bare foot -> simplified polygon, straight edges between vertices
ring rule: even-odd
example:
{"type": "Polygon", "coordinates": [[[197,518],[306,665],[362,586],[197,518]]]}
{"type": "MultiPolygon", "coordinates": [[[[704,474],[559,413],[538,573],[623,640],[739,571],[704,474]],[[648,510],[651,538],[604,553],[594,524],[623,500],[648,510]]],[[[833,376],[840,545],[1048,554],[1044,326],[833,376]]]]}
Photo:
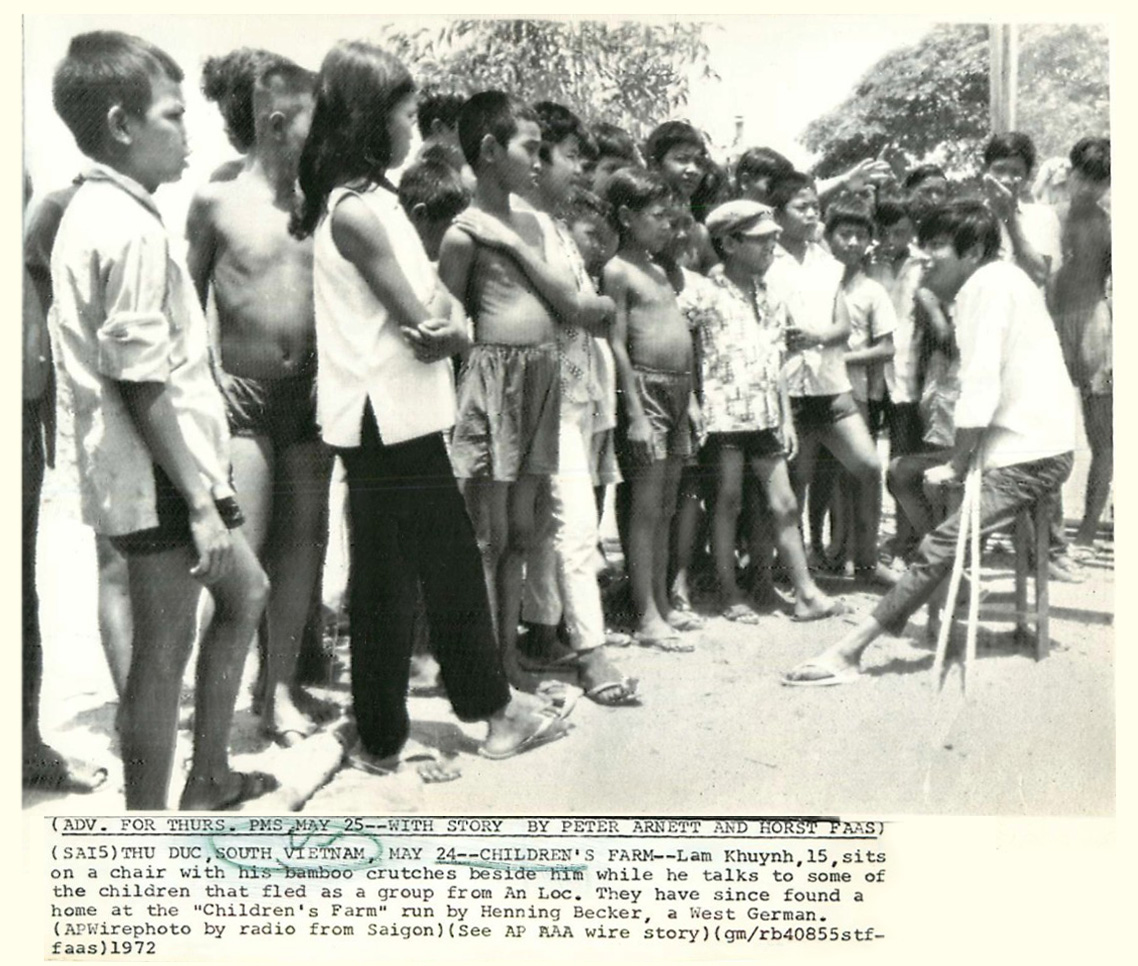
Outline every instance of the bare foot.
{"type": "Polygon", "coordinates": [[[46,743],[40,741],[23,748],[23,787],[50,791],[88,793],[93,791],[105,782],[108,773],[105,768],[93,766],[84,762],[67,758],[46,743]]]}
{"type": "Polygon", "coordinates": [[[538,746],[563,737],[568,733],[568,725],[548,704],[538,711],[530,710],[520,695],[515,695],[504,709],[490,718],[487,738],[478,751],[482,756],[495,760],[505,759],[538,746]]]}
{"type": "Polygon", "coordinates": [[[841,600],[829,597],[819,592],[816,596],[809,598],[800,597],[796,600],[793,613],[794,621],[808,621],[824,619],[833,616],[838,616],[846,612],[846,607],[841,600]]]}
{"type": "Polygon", "coordinates": [[[261,729],[263,734],[285,747],[292,747],[316,733],[318,729],[316,722],[301,712],[293,701],[288,686],[278,684],[263,712],[261,729]]]}
{"type": "Polygon", "coordinates": [[[454,757],[445,755],[441,752],[423,745],[410,738],[400,752],[384,758],[373,755],[361,747],[351,754],[348,759],[351,766],[373,775],[388,776],[405,773],[408,767],[412,767],[424,784],[444,783],[461,778],[462,771],[454,762],[454,757]]]}

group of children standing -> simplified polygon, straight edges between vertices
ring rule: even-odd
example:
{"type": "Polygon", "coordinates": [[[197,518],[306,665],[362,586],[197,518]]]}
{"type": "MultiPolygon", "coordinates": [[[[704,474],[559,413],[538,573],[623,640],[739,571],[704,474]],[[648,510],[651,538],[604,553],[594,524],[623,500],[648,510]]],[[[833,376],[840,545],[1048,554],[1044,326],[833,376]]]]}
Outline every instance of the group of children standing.
{"type": "MultiPolygon", "coordinates": [[[[776,576],[789,578],[793,620],[816,620],[842,613],[845,605],[822,592],[810,573],[828,560],[822,540],[827,510],[833,547],[852,558],[855,580],[882,587],[896,580],[877,547],[882,489],[874,432],[888,425],[894,456],[922,450],[922,388],[936,347],[951,361],[951,327],[942,308],[920,288],[920,256],[913,247],[919,202],[889,200],[880,184],[888,166],[868,161],[830,184],[817,185],[777,153],[749,150],[737,162],[733,180],[716,177],[703,136],[685,121],[660,124],[643,148],[610,123],[588,128],[566,106],[524,103],[507,92],[420,95],[406,65],[364,41],[337,43],[316,75],[284,58],[248,49],[208,62],[203,90],[220,104],[233,145],[245,154],[199,190],[189,213],[187,264],[182,264],[150,196],[182,174],[187,154],[179,67],[165,53],[137,37],[104,31],[75,37],[55,77],[55,106],[91,161],[48,236],[30,233],[49,252],[52,340],[74,398],[84,517],[125,561],[132,625],[119,722],[129,808],[164,808],[172,766],[178,690],[195,636],[195,610],[203,587],[193,763],[181,807],[215,810],[261,794],[273,780],[227,767],[226,744],[244,654],[264,615],[257,701],[266,734],[287,745],[311,735],[331,711],[298,685],[296,664],[316,593],[327,531],[327,493],[334,454],[346,470],[350,535],[351,686],[359,746],[352,759],[373,772],[395,770],[404,756],[418,616],[424,613],[440,684],[461,720],[489,722],[481,754],[502,760],[566,735],[573,701],[580,692],[608,707],[636,706],[642,701],[637,679],[624,675],[606,654],[612,645],[689,651],[704,620],[691,606],[689,572],[708,546],[716,585],[716,613],[742,624],[783,603],[776,576]],[[615,496],[632,612],[631,636],[611,629],[597,575],[605,487],[623,480],[615,496]],[[821,559],[810,560],[798,511],[808,499],[809,539],[821,559]],[[576,673],[581,691],[532,675],[576,673]],[[424,141],[405,169],[417,126],[424,141]]],[[[915,519],[890,549],[903,559],[925,524],[915,519]]],[[[447,762],[420,772],[436,781],[458,776],[447,762]]],[[[43,784],[67,780],[67,766],[40,769],[43,784]]],[[[1011,217],[1015,253],[1028,250],[1011,217]]]]}

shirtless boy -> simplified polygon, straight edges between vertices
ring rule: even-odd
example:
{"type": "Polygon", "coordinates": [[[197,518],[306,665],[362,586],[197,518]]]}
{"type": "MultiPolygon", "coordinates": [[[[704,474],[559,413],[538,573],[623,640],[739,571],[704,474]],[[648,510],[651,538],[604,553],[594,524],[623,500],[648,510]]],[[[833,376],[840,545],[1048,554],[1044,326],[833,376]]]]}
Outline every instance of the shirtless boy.
{"type": "Polygon", "coordinates": [[[673,232],[672,193],[661,176],[629,168],[615,173],[605,191],[621,241],[617,254],[603,269],[604,292],[616,302],[612,341],[621,399],[618,409],[618,450],[622,459],[622,471],[632,487],[632,502],[626,550],[634,605],[638,614],[637,643],[670,651],[692,651],[693,645],[682,642],[671,624],[667,587],[669,536],[683,462],[692,452],[689,406],[693,389],[693,347],[689,330],[666,272],[653,258],[668,246],[673,232]]]}
{"type": "Polygon", "coordinates": [[[474,321],[475,342],[462,374],[451,458],[479,539],[503,662],[512,683],[523,684],[515,652],[521,603],[523,563],[534,538],[535,504],[540,490],[559,466],[560,365],[556,341],[558,321],[578,322],[578,291],[573,277],[546,264],[544,231],[534,213],[513,207],[510,196],[532,192],[540,169],[541,133],[535,112],[511,96],[494,90],[475,94],[462,108],[457,126],[463,151],[477,178],[472,205],[443,237],[439,259],[439,276],[474,321]]]}
{"type": "Polygon", "coordinates": [[[310,121],[314,75],[293,64],[279,64],[260,74],[254,89],[255,141],[245,168],[233,181],[209,183],[195,197],[188,219],[189,265],[203,306],[212,284],[218,317],[216,374],[226,402],[231,432],[234,477],[247,515],[246,533],[271,577],[272,589],[267,611],[268,636],[262,676],[261,712],[264,732],[283,744],[294,744],[315,732],[315,722],[295,702],[308,703],[309,714],[319,713],[316,705],[294,684],[300,642],[322,561],[331,457],[318,435],[315,419],[315,327],[313,311],[311,242],[299,242],[288,234],[297,162],[310,121]]]}

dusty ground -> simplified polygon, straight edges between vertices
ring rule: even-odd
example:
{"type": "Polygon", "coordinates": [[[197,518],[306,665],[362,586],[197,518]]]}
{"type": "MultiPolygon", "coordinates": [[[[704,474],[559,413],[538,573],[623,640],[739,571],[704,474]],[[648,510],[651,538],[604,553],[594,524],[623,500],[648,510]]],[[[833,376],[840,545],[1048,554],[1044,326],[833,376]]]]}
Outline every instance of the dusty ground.
{"type": "MultiPolygon", "coordinates": [[[[645,703],[638,709],[605,709],[582,699],[571,718],[576,727],[567,739],[506,762],[487,762],[473,753],[485,727],[457,723],[443,698],[410,700],[417,738],[458,756],[465,775],[454,783],[424,787],[412,774],[384,778],[342,767],[304,803],[304,811],[332,814],[388,812],[530,814],[901,814],[1106,815],[1114,813],[1115,762],[1113,545],[1108,543],[1083,584],[1052,584],[1052,653],[1040,664],[1011,642],[1011,558],[997,553],[988,560],[980,653],[965,700],[952,687],[938,700],[930,682],[931,650],[923,645],[923,614],[909,626],[910,638],[885,638],[867,652],[861,681],[845,688],[791,689],[780,686],[778,675],[844,631],[843,618],[807,625],[772,616],[753,628],[715,618],[697,635],[695,654],[662,654],[633,647],[613,654],[624,670],[640,679],[645,703]]],[[[25,809],[102,815],[122,811],[121,776],[111,729],[115,701],[96,632],[94,554],[90,533],[76,522],[74,492],[63,472],[48,478],[41,534],[40,570],[46,657],[43,715],[45,732],[60,748],[107,764],[112,775],[102,790],[86,797],[24,793],[25,809]]],[[[259,736],[244,690],[233,741],[238,765],[266,768],[295,783],[314,782],[309,756],[328,755],[328,740],[281,754],[259,736]]],[[[1082,492],[1080,469],[1068,487],[1068,514],[1082,492]]],[[[849,594],[857,614],[872,607],[873,595],[849,594]]],[[[343,675],[327,694],[347,703],[343,675]]],[[[843,593],[841,580],[826,587],[843,593]]]]}

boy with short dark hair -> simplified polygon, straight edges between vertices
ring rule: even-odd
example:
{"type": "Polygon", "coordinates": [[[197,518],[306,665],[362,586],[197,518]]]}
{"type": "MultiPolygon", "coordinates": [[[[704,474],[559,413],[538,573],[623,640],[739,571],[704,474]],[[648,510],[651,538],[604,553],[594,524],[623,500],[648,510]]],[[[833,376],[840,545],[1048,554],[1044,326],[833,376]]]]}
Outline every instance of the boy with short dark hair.
{"type": "Polygon", "coordinates": [[[920,222],[927,214],[947,201],[949,194],[949,185],[947,176],[940,166],[929,163],[920,165],[908,172],[903,182],[903,187],[908,199],[909,213],[915,227],[919,227],[920,222]]]}
{"type": "Polygon", "coordinates": [[[608,180],[618,171],[628,167],[642,167],[643,162],[632,136],[622,128],[612,123],[602,121],[594,124],[590,129],[593,144],[592,157],[587,168],[591,179],[591,189],[599,198],[604,196],[608,180]]]}
{"type": "MultiPolygon", "coordinates": [[[[889,295],[881,284],[868,277],[864,269],[864,260],[872,239],[873,223],[871,209],[855,196],[842,196],[828,207],[825,222],[825,236],[832,254],[844,267],[839,299],[843,299],[850,318],[850,332],[845,359],[852,394],[871,438],[874,442],[887,415],[884,366],[894,357],[893,334],[896,327],[896,316],[889,295]]],[[[879,477],[870,487],[851,481],[852,487],[843,486],[839,475],[837,499],[843,508],[838,514],[846,523],[847,545],[851,550],[858,540],[872,540],[872,559],[876,560],[876,542],[881,510],[881,482],[879,477]]],[[[860,560],[870,560],[869,549],[862,548],[860,560]]]]}
{"type": "MultiPolygon", "coordinates": [[[[983,204],[959,201],[937,210],[921,224],[920,241],[930,260],[925,284],[940,299],[953,305],[961,359],[961,387],[955,410],[956,430],[951,460],[924,473],[931,487],[960,483],[973,465],[979,473],[979,531],[984,535],[1012,523],[1021,508],[1060,488],[1072,469],[1075,428],[1075,400],[1054,328],[1038,289],[1020,268],[997,258],[1000,240],[998,219],[983,204]]],[[[896,586],[879,601],[873,613],[821,654],[789,671],[782,682],[796,686],[838,685],[858,679],[862,652],[883,633],[901,634],[909,618],[934,594],[953,566],[963,513],[957,509],[924,538],[913,561],[896,586]]]]}
{"type": "Polygon", "coordinates": [[[254,89],[258,75],[268,68],[293,62],[282,56],[262,49],[242,47],[223,55],[207,58],[202,68],[201,89],[207,100],[216,103],[224,121],[226,135],[231,145],[242,157],[223,164],[212,173],[210,181],[225,181],[236,177],[245,166],[245,157],[253,146],[255,135],[254,89]]]}
{"type": "Polygon", "coordinates": [[[538,493],[558,467],[560,378],[557,338],[559,321],[578,321],[578,290],[572,277],[546,263],[545,249],[552,244],[535,213],[514,206],[510,197],[532,191],[540,170],[541,132],[535,112],[511,95],[490,90],[472,96],[462,108],[457,126],[463,152],[477,179],[473,202],[442,238],[438,275],[473,319],[475,341],[463,370],[451,458],[478,535],[504,667],[512,683],[524,684],[516,654],[517,628],[521,605],[524,559],[534,540],[535,510],[538,493]]]}
{"type": "MultiPolygon", "coordinates": [[[[708,281],[714,294],[699,326],[702,412],[709,439],[705,451],[714,473],[715,493],[712,538],[720,598],[720,613],[730,621],[758,624],[758,615],[736,583],[736,529],[746,490],[751,490],[756,502],[768,502],[776,542],[795,589],[794,620],[820,619],[841,612],[842,606],[821,592],[810,576],[798,524],[798,509],[786,464],[798,446],[782,371],[786,310],[769,292],[763,278],[774,257],[775,241],[780,231],[770,208],[745,198],[723,204],[709,214],[707,225],[724,268],[708,281]]],[[[773,547],[764,520],[756,513],[750,550],[761,588],[772,597],[771,568],[773,547]]]]}
{"type": "MultiPolygon", "coordinates": [[[[693,198],[703,183],[710,164],[704,139],[698,130],[685,121],[666,121],[653,130],[645,144],[645,157],[649,169],[657,172],[674,193],[679,204],[694,215],[693,198]]],[[[718,261],[705,226],[697,219],[690,232],[690,268],[705,275],[718,261]]]]}
{"type": "Polygon", "coordinates": [[[669,536],[684,461],[694,453],[689,412],[694,383],[692,339],[667,274],[655,259],[670,243],[673,228],[672,195],[668,184],[655,172],[626,169],[615,174],[608,184],[606,196],[620,240],[619,252],[604,268],[604,291],[617,303],[612,342],[621,397],[617,434],[622,470],[631,490],[631,510],[626,548],[632,593],[638,619],[635,641],[667,651],[692,651],[694,646],[682,642],[668,618],[672,614],[667,591],[669,536]]]}
{"type": "Polygon", "coordinates": [[[1031,138],[1023,132],[1009,132],[992,136],[984,148],[982,181],[988,205],[999,220],[1001,240],[999,257],[1016,262],[1041,286],[1045,286],[1061,262],[1061,229],[1058,217],[1051,206],[1032,203],[1027,200],[1029,180],[1035,166],[1036,152],[1031,138]]]}
{"type": "Polygon", "coordinates": [[[188,217],[188,264],[204,308],[212,291],[219,325],[214,372],[226,404],[235,480],[246,510],[248,538],[272,579],[259,701],[263,732],[282,744],[294,744],[314,733],[317,723],[330,713],[299,687],[296,677],[302,634],[321,569],[326,536],[331,454],[318,435],[315,401],[315,334],[311,243],[297,241],[287,230],[294,203],[297,164],[311,118],[315,74],[288,61],[265,68],[255,80],[253,95],[255,138],[244,170],[232,181],[207,183],[194,197],[188,217]]]}
{"type": "MultiPolygon", "coordinates": [[[[796,495],[800,505],[813,475],[819,447],[824,448],[856,478],[864,494],[880,484],[880,465],[874,444],[854,402],[844,359],[851,324],[845,298],[839,297],[844,267],[815,241],[819,215],[818,197],[811,177],[796,171],[777,180],[771,188],[771,204],[782,231],[767,281],[775,293],[786,302],[792,323],[788,333],[788,383],[799,440],[799,453],[792,469],[796,495]]],[[[854,556],[855,576],[866,584],[889,582],[889,573],[877,562],[875,521],[858,516],[854,556]]]]}
{"type": "Polygon", "coordinates": [[[127,808],[164,809],[172,770],[179,694],[194,635],[194,616],[203,583],[215,598],[215,614],[201,640],[195,697],[193,762],[180,802],[185,809],[208,810],[229,807],[271,788],[269,776],[231,772],[227,759],[227,740],[245,653],[266,601],[268,581],[238,527],[242,519],[230,485],[224,405],[210,374],[206,326],[186,268],[176,257],[151,196],[159,185],[179,179],[188,158],[181,87],[182,71],[167,54],[143,40],[120,33],[99,31],[74,37],[53,81],[54,104],[81,148],[94,162],[63,217],[52,256],[53,317],[62,368],[72,386],[84,518],[127,555],[134,628],[131,668],[122,702],[121,731],[127,808]]]}
{"type": "Polygon", "coordinates": [[[398,188],[399,201],[420,238],[429,259],[437,263],[442,239],[455,217],[470,205],[470,195],[457,171],[451,166],[439,160],[425,160],[421,159],[403,171],[398,188]]]}
{"type": "Polygon", "coordinates": [[[597,306],[592,326],[563,321],[557,332],[561,379],[558,468],[552,477],[547,511],[540,514],[542,533],[527,559],[523,615],[530,629],[528,654],[534,669],[575,669],[587,697],[607,707],[638,704],[636,681],[621,674],[605,654],[606,634],[595,563],[599,519],[592,486],[592,450],[595,428],[607,402],[600,376],[597,335],[607,335],[612,319],[612,300],[598,296],[573,237],[562,217],[582,177],[582,148],[588,141],[588,132],[568,107],[548,101],[534,104],[541,133],[541,166],[534,188],[526,194],[550,242],[545,253],[550,265],[559,265],[575,279],[581,302],[597,306]],[[556,628],[563,621],[570,652],[558,647],[556,628]]]}
{"type": "Polygon", "coordinates": [[[436,90],[428,90],[420,93],[417,102],[417,124],[422,140],[422,145],[418,156],[419,160],[435,159],[444,160],[460,174],[467,189],[473,191],[473,173],[464,158],[458,135],[458,118],[467,98],[461,94],[436,90]]]}
{"type": "Polygon", "coordinates": [[[739,197],[767,205],[769,189],[772,182],[794,170],[792,163],[778,152],[768,147],[755,147],[745,150],[736,162],[734,174],[736,190],[739,197]]]}

